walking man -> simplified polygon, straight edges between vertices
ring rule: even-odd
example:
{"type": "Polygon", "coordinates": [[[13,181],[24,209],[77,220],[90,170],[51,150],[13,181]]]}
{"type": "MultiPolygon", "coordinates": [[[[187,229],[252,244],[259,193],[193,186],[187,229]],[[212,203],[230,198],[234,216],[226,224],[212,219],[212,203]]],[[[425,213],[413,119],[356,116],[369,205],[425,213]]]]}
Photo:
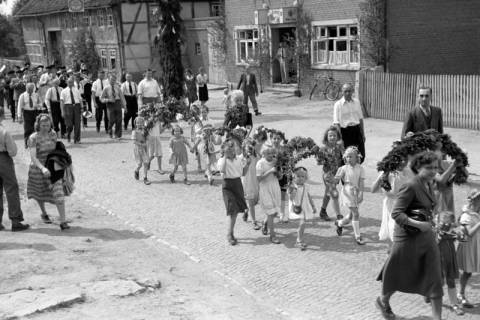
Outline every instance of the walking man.
{"type": "Polygon", "coordinates": [[[82,100],[80,92],[74,85],[74,78],[70,77],[67,81],[67,87],[63,89],[60,96],[61,106],[62,115],[65,121],[67,133],[67,141],[71,143],[71,136],[72,130],[74,133],[74,144],[80,143],[81,133],[81,112],[82,108],[81,104],[82,100]]]}
{"type": "Polygon", "coordinates": [[[135,127],[135,120],[137,116],[138,109],[137,96],[137,85],[132,80],[132,76],[129,72],[125,74],[126,81],[121,84],[121,90],[125,98],[126,102],[126,111],[124,115],[124,129],[127,130],[128,124],[131,118],[132,124],[132,129],[136,128],[135,127]]]}
{"type": "Polygon", "coordinates": [[[29,147],[27,143],[30,135],[35,131],[34,126],[37,115],[41,113],[43,109],[43,103],[40,99],[37,93],[33,92],[35,87],[33,83],[26,83],[26,91],[19,96],[18,101],[18,108],[17,113],[20,124],[23,120],[25,148],[29,147]]]}
{"type": "Polygon", "coordinates": [[[161,89],[157,81],[153,79],[152,74],[153,74],[151,69],[147,69],[145,73],[145,79],[141,80],[138,86],[137,97],[138,95],[138,106],[143,106],[144,104],[161,102],[162,96],[161,89]]]}
{"type": "Polygon", "coordinates": [[[106,104],[109,121],[109,126],[108,131],[110,138],[113,138],[113,126],[115,126],[115,138],[120,139],[122,135],[122,109],[124,109],[126,104],[125,98],[119,85],[116,80],[116,76],[112,74],[109,78],[109,84],[104,90],[100,98],[102,102],[106,104]]]}
{"type": "Polygon", "coordinates": [[[2,123],[5,117],[4,109],[0,107],[0,231],[4,230],[5,228],[2,223],[3,214],[4,212],[3,199],[3,190],[5,190],[8,206],[8,210],[9,218],[12,222],[11,231],[22,231],[28,229],[30,225],[20,223],[24,220],[20,204],[19,189],[16,177],[14,163],[12,158],[17,154],[17,147],[13,139],[2,123]]]}
{"type": "Polygon", "coordinates": [[[401,138],[414,133],[425,131],[429,129],[434,129],[440,133],[443,133],[443,120],[442,111],[439,107],[431,106],[431,102],[432,88],[423,86],[419,88],[418,96],[419,94],[419,103],[407,115],[403,126],[401,138]]]}
{"type": "Polygon", "coordinates": [[[58,137],[60,131],[60,136],[63,140],[65,138],[66,130],[64,119],[62,118],[62,114],[61,110],[60,105],[61,100],[60,95],[63,89],[59,87],[60,81],[57,77],[51,81],[52,86],[47,90],[45,97],[45,104],[51,116],[53,124],[54,129],[58,137]]]}
{"type": "Polygon", "coordinates": [[[333,124],[339,126],[344,144],[345,149],[351,146],[356,146],[359,150],[362,156],[361,163],[363,163],[365,156],[365,141],[366,141],[364,128],[362,108],[359,101],[353,98],[354,88],[351,84],[345,83],[342,88],[343,97],[334,104],[333,124]]]}
{"type": "Polygon", "coordinates": [[[250,99],[256,116],[261,115],[258,109],[258,105],[256,99],[259,93],[255,75],[251,71],[251,67],[247,65],[244,72],[241,76],[238,84],[237,89],[242,90],[244,94],[244,98],[243,102],[248,108],[248,100],[250,99]]]}
{"type": "Polygon", "coordinates": [[[108,81],[105,77],[105,72],[102,70],[98,72],[98,79],[94,81],[91,91],[92,91],[92,95],[94,99],[95,114],[96,122],[96,128],[97,132],[100,132],[100,127],[103,115],[104,115],[104,120],[105,130],[108,134],[108,127],[109,122],[108,115],[106,110],[106,106],[100,99],[100,98],[105,87],[108,86],[108,81]]]}

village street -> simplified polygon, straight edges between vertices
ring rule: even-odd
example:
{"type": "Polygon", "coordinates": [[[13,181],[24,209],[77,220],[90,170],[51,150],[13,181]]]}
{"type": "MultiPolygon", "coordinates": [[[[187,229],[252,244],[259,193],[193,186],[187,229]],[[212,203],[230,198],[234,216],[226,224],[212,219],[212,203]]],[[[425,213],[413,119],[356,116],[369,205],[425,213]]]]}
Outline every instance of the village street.
{"type": "MultiPolygon", "coordinates": [[[[213,186],[209,186],[202,174],[196,173],[196,161],[190,156],[189,177],[193,185],[185,186],[179,174],[176,184],[171,184],[167,175],[158,175],[156,163],[152,162],[152,170],[149,175],[152,185],[148,186],[133,179],[134,159],[129,130],[120,141],[112,140],[103,134],[99,135],[95,132],[94,123],[90,122],[89,128],[82,132],[82,144],[67,147],[73,158],[76,178],[75,204],[67,202],[67,215],[72,221],[71,225],[74,232],[83,210],[110,213],[114,225],[123,224],[124,228],[141,232],[162,247],[162,252],[173,255],[182,254],[201,270],[205,270],[204,278],[218,277],[232,286],[232,290],[242,290],[245,295],[238,295],[238,305],[250,306],[252,301],[244,302],[247,296],[285,319],[382,319],[373,302],[380,292],[380,284],[375,279],[387,256],[388,243],[378,241],[377,233],[380,226],[382,195],[367,192],[360,210],[360,223],[362,232],[367,241],[366,246],[358,246],[353,239],[349,228],[340,239],[335,233],[333,223],[315,221],[307,225],[306,234],[307,250],[302,252],[295,246],[296,222],[276,225],[281,245],[271,244],[266,237],[238,218],[236,230],[239,245],[232,247],[226,241],[226,221],[219,177],[213,186]],[[69,212],[73,205],[77,209],[73,215],[69,212]]],[[[281,93],[263,93],[258,100],[263,116],[254,117],[254,126],[260,125],[285,131],[287,139],[298,135],[310,137],[320,144],[325,129],[331,122],[333,104],[327,101],[315,102],[281,93]]],[[[393,141],[400,137],[401,123],[375,119],[366,119],[366,158],[367,187],[377,175],[375,165],[388,151],[393,141]]],[[[446,128],[454,140],[469,153],[472,185],[455,187],[455,202],[457,210],[461,207],[469,189],[480,185],[480,152],[478,148],[479,132],[446,128]]],[[[392,310],[402,319],[429,319],[430,310],[421,297],[416,295],[396,294],[392,299],[392,310]]],[[[314,198],[319,208],[323,191],[321,180],[321,168],[310,158],[303,163],[309,169],[314,198]]],[[[212,119],[219,122],[223,120],[222,91],[212,91],[209,104],[212,119]]],[[[480,302],[480,277],[476,275],[472,278],[468,293],[470,301],[480,302]]],[[[22,128],[6,119],[5,124],[15,135],[17,145],[22,146],[22,128]]],[[[169,133],[165,131],[163,169],[170,170],[168,149],[169,133]]],[[[25,213],[26,222],[39,225],[39,213],[33,210],[25,213]]],[[[477,306],[460,319],[477,319],[480,313],[478,302],[477,306]]],[[[25,150],[20,150],[15,162],[24,164],[29,161],[25,150]]],[[[139,258],[148,263],[148,253],[138,252],[139,258]]],[[[58,240],[69,236],[69,232],[57,232],[58,240]]],[[[449,309],[443,319],[457,318],[449,309]]],[[[54,208],[48,207],[53,218],[57,217],[54,208]]],[[[15,237],[22,238],[30,233],[17,233],[15,237]]],[[[85,212],[90,220],[94,217],[91,212],[85,212]]],[[[144,319],[162,319],[152,315],[144,319]]],[[[147,245],[144,250],[156,250],[147,245]]],[[[19,176],[19,180],[25,181],[26,176],[19,176]]],[[[128,257],[136,259],[132,251],[128,257]]],[[[197,319],[192,315],[183,319],[197,319]]],[[[258,208],[258,217],[264,217],[258,208]]],[[[243,317],[231,315],[235,320],[243,317]]],[[[202,285],[196,280],[192,285],[202,285]]],[[[333,216],[330,206],[328,213],[333,216]]]]}

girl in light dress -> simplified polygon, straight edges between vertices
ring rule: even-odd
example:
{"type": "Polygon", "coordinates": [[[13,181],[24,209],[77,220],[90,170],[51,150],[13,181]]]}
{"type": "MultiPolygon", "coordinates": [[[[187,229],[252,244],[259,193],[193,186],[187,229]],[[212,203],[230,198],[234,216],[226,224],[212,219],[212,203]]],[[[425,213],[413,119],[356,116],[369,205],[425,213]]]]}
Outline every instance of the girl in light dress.
{"type": "Polygon", "coordinates": [[[389,239],[393,243],[393,234],[395,223],[391,216],[394,203],[400,189],[408,180],[414,176],[414,174],[410,168],[409,162],[412,156],[408,156],[408,160],[403,163],[399,171],[389,173],[388,179],[391,189],[387,191],[381,187],[381,185],[384,174],[382,171],[372,185],[372,193],[378,192],[381,188],[384,195],[382,211],[382,219],[379,234],[379,240],[385,240],[389,239]]]}
{"type": "Polygon", "coordinates": [[[143,180],[145,185],[149,185],[152,183],[148,180],[147,175],[151,160],[148,154],[147,141],[144,131],[145,123],[145,119],[139,116],[135,120],[135,128],[132,132],[132,138],[134,145],[134,155],[137,166],[134,172],[134,178],[139,181],[139,172],[143,165],[143,170],[144,178],[143,180]]]}
{"type": "Polygon", "coordinates": [[[202,131],[203,125],[200,119],[200,110],[196,104],[193,104],[191,108],[192,116],[187,123],[190,125],[190,141],[193,145],[194,152],[197,163],[197,169],[199,173],[203,171],[201,163],[201,157],[198,145],[200,143],[202,135],[202,131]]]}
{"type": "Polygon", "coordinates": [[[247,203],[248,207],[248,211],[244,212],[243,219],[246,223],[248,220],[248,212],[251,218],[254,230],[259,230],[261,227],[256,218],[255,206],[258,202],[259,198],[259,185],[256,174],[256,166],[259,160],[259,158],[255,147],[256,143],[254,139],[250,138],[246,138],[243,143],[243,152],[240,159],[250,159],[250,163],[247,170],[246,174],[242,178],[242,182],[247,203]]]}
{"type": "Polygon", "coordinates": [[[299,219],[299,226],[297,232],[297,239],[296,244],[303,252],[308,247],[304,241],[304,233],[306,220],[311,217],[316,213],[316,208],[311,194],[309,185],[305,183],[308,179],[308,172],[306,168],[302,167],[298,167],[294,169],[292,185],[288,188],[289,202],[289,213],[290,219],[299,219]],[[294,206],[301,206],[301,212],[297,214],[294,210],[294,206]]]}
{"type": "MultiPolygon", "coordinates": [[[[280,187],[281,193],[281,198],[279,222],[284,223],[288,223],[288,217],[286,214],[286,208],[288,201],[287,196],[288,180],[286,175],[282,172],[276,172],[279,177],[278,182],[280,187]]],[[[265,147],[270,147],[274,149],[277,154],[282,152],[286,140],[282,133],[278,131],[274,131],[270,137],[271,141],[271,145],[265,145],[265,147]]]]}
{"type": "Polygon", "coordinates": [[[274,217],[280,212],[281,198],[281,193],[280,186],[278,181],[276,165],[276,149],[269,147],[263,149],[262,157],[258,162],[256,166],[256,175],[259,182],[259,200],[260,206],[265,215],[262,227],[262,234],[267,235],[270,231],[270,241],[275,244],[279,244],[280,242],[275,234],[274,225],[274,217]]]}
{"type": "Polygon", "coordinates": [[[471,191],[467,199],[468,203],[463,208],[462,213],[459,219],[459,222],[463,229],[463,231],[466,236],[466,242],[459,242],[457,249],[457,256],[458,266],[462,273],[460,277],[460,290],[457,298],[464,308],[471,308],[474,306],[465,298],[465,291],[468,281],[473,273],[480,273],[480,191],[475,189],[471,191]]]}
{"type": "Polygon", "coordinates": [[[339,168],[335,177],[337,183],[341,181],[343,182],[341,193],[341,204],[348,207],[350,211],[347,217],[334,221],[337,228],[337,234],[341,237],[344,228],[351,220],[354,232],[355,240],[358,245],[365,245],[360,233],[359,218],[359,206],[363,200],[365,173],[364,169],[360,164],[361,155],[357,147],[351,146],[345,150],[344,157],[345,165],[339,168]]]}
{"type": "Polygon", "coordinates": [[[184,174],[184,184],[188,185],[192,184],[188,181],[187,174],[188,155],[187,151],[186,146],[188,146],[193,154],[194,151],[187,139],[183,135],[183,130],[180,126],[175,126],[172,130],[172,138],[169,145],[171,151],[171,155],[169,163],[174,166],[173,170],[169,176],[171,182],[174,183],[175,181],[175,174],[179,166],[181,166],[184,174]]]}
{"type": "Polygon", "coordinates": [[[206,70],[202,67],[199,68],[199,73],[196,77],[196,81],[198,86],[198,94],[202,107],[209,100],[208,87],[207,89],[208,76],[205,71],[206,70]]]}
{"type": "Polygon", "coordinates": [[[155,158],[157,158],[158,169],[158,173],[162,174],[166,174],[162,169],[162,156],[163,156],[161,140],[161,135],[165,129],[161,121],[157,120],[154,124],[152,128],[149,130],[147,138],[147,145],[149,160],[148,165],[150,170],[151,161],[155,158]]]}

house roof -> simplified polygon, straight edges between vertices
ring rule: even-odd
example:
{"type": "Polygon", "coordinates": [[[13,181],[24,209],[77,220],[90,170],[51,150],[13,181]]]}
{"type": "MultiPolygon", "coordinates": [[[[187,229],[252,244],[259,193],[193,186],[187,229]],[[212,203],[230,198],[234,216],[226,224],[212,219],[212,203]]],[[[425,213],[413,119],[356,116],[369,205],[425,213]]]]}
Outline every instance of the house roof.
{"type": "MultiPolygon", "coordinates": [[[[68,0],[30,0],[17,12],[15,16],[19,17],[28,16],[33,16],[50,14],[60,12],[68,12],[68,0]]],[[[116,0],[85,0],[85,9],[101,8],[106,7],[110,7],[116,0]]]]}

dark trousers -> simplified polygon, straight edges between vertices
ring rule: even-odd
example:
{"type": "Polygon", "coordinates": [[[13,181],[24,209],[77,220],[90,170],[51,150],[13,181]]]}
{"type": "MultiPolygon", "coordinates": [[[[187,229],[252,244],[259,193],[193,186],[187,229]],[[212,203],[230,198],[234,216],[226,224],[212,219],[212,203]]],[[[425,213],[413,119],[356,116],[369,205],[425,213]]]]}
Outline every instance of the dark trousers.
{"type": "Polygon", "coordinates": [[[36,119],[37,116],[40,112],[36,110],[23,110],[23,120],[24,134],[25,148],[29,147],[28,146],[28,139],[31,134],[34,133],[35,129],[34,126],[36,119]]]}
{"type": "Polygon", "coordinates": [[[64,118],[66,126],[67,132],[67,137],[70,139],[72,131],[74,132],[74,142],[80,142],[81,132],[81,127],[80,129],[81,121],[81,105],[79,104],[71,105],[73,104],[65,104],[64,109],[64,118]]]}
{"type": "Polygon", "coordinates": [[[119,138],[122,136],[122,109],[120,100],[118,100],[114,102],[116,103],[107,103],[107,110],[109,121],[109,125],[108,132],[111,137],[113,134],[113,128],[115,125],[115,136],[119,138]]]}
{"type": "Polygon", "coordinates": [[[258,104],[257,104],[255,92],[252,90],[245,90],[244,93],[244,99],[243,103],[248,107],[248,101],[250,98],[254,111],[258,111],[258,104]]]}
{"type": "Polygon", "coordinates": [[[60,130],[60,132],[62,136],[66,134],[66,128],[64,120],[61,114],[60,102],[52,102],[54,101],[50,102],[51,110],[51,115],[54,129],[57,134],[60,130]]]}
{"type": "Polygon", "coordinates": [[[132,124],[132,129],[136,128],[135,127],[135,120],[137,116],[138,110],[137,96],[125,96],[126,102],[126,111],[124,117],[124,129],[127,130],[128,124],[131,118],[132,124]]]}
{"type": "Polygon", "coordinates": [[[363,136],[361,130],[360,125],[356,125],[354,126],[350,126],[345,128],[341,128],[341,133],[344,144],[345,149],[349,147],[350,146],[356,146],[359,150],[362,156],[360,163],[363,163],[364,160],[366,155],[365,154],[365,145],[363,140],[363,136]]]}
{"type": "MultiPolygon", "coordinates": [[[[91,112],[92,112],[92,106],[91,97],[85,97],[86,107],[87,108],[83,111],[87,110],[91,112]]],[[[87,118],[82,116],[83,121],[83,125],[86,127],[87,125],[88,118],[87,120],[87,118]]]]}
{"type": "Polygon", "coordinates": [[[19,189],[16,177],[14,164],[13,159],[9,156],[7,152],[0,152],[0,224],[2,221],[4,209],[3,202],[3,190],[5,190],[8,206],[8,213],[10,220],[14,223],[23,221],[23,214],[21,210],[20,200],[19,193],[19,189]]]}
{"type": "Polygon", "coordinates": [[[10,97],[7,99],[7,103],[9,107],[11,113],[12,119],[14,122],[16,119],[16,106],[15,101],[11,98],[10,97]]]}
{"type": "Polygon", "coordinates": [[[97,131],[100,131],[100,128],[103,116],[104,114],[104,118],[105,130],[108,131],[109,125],[109,119],[106,107],[106,106],[107,105],[100,101],[99,97],[95,97],[95,100],[97,105],[95,114],[97,131]]]}

